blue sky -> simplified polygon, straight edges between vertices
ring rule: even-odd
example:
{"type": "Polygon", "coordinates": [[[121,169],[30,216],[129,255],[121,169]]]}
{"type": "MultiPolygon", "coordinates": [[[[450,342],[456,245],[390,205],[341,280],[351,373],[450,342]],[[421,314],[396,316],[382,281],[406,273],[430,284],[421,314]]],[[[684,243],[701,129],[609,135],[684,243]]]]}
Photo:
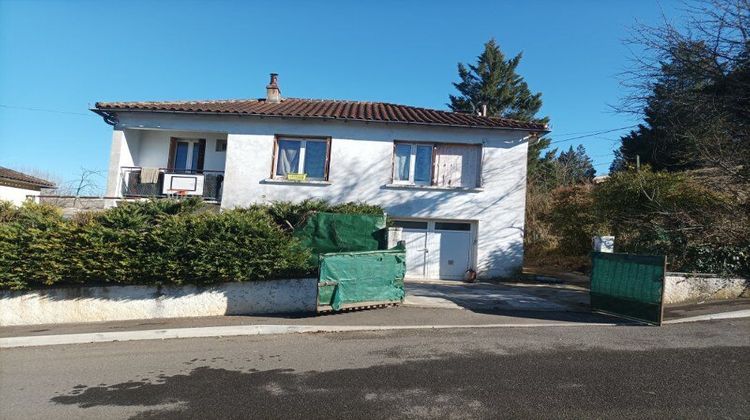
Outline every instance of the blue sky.
{"type": "Polygon", "coordinates": [[[543,93],[542,115],[550,115],[554,147],[584,144],[599,174],[606,173],[621,131],[564,142],[575,135],[637,124],[635,117],[614,113],[611,108],[624,95],[617,76],[628,67],[628,48],[622,42],[635,22],[658,24],[663,14],[673,20],[682,16],[677,1],[514,1],[480,2],[434,1],[394,2],[279,1],[127,2],[0,0],[0,165],[47,172],[57,180],[72,180],[82,168],[105,170],[108,163],[111,128],[87,109],[99,100],[159,100],[249,98],[264,96],[269,72],[279,72],[282,92],[285,96],[380,101],[444,109],[457,79],[456,63],[474,61],[485,41],[494,36],[507,56],[524,52],[519,71],[533,90],[543,93]]]}

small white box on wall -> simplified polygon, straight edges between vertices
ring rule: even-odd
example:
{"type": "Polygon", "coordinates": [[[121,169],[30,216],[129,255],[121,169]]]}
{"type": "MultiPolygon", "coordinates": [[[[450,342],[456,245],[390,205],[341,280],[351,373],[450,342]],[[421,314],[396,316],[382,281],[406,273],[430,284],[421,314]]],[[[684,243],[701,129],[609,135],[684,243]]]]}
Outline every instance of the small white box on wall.
{"type": "Polygon", "coordinates": [[[614,236],[597,236],[593,238],[593,249],[595,252],[599,252],[614,253],[614,240],[615,240],[614,236]]]}

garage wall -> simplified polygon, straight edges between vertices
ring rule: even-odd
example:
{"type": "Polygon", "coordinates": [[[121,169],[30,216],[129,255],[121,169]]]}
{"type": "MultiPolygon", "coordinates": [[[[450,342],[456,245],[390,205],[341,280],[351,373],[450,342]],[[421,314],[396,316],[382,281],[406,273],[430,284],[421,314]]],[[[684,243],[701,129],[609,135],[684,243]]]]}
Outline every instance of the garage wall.
{"type": "Polygon", "coordinates": [[[254,203],[281,200],[302,200],[308,198],[320,198],[335,202],[358,201],[382,205],[391,216],[477,221],[477,270],[480,277],[508,276],[522,264],[526,175],[527,131],[453,128],[391,124],[272,118],[164,115],[141,113],[121,113],[117,129],[152,126],[173,130],[212,132],[228,132],[228,149],[226,155],[226,169],[222,207],[227,208],[247,206],[254,203]],[[393,140],[478,144],[483,144],[483,159],[482,188],[470,191],[423,188],[404,189],[391,186],[393,140]],[[273,156],[275,134],[332,136],[329,184],[286,184],[269,180],[273,156]]]}

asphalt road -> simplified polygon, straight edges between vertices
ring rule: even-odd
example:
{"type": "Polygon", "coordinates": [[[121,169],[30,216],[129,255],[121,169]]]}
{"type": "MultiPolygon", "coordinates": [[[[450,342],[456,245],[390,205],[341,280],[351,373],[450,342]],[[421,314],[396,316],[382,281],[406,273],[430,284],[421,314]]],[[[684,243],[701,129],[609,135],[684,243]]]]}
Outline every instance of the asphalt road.
{"type": "Polygon", "coordinates": [[[117,418],[343,418],[530,418],[750,418],[750,319],[741,319],[655,327],[629,326],[545,327],[293,335],[150,341],[8,349],[0,351],[0,418],[16,419],[117,418]]]}

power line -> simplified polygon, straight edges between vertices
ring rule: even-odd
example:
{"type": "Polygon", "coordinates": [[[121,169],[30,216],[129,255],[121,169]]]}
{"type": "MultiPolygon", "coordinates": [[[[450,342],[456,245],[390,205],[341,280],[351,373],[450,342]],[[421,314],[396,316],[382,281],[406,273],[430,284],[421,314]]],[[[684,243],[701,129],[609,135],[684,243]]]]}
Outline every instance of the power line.
{"type": "Polygon", "coordinates": [[[95,117],[95,115],[87,113],[83,113],[68,111],[56,110],[50,109],[36,108],[15,106],[0,104],[0,107],[10,109],[23,110],[27,111],[42,112],[53,113],[74,115],[91,117],[95,117]]]}
{"type": "MultiPolygon", "coordinates": [[[[595,133],[602,131],[608,130],[609,129],[600,130],[602,129],[598,130],[594,130],[586,131],[574,132],[557,134],[557,136],[562,136],[562,137],[574,135],[581,135],[595,133]]],[[[637,125],[638,124],[634,125],[633,125],[625,127],[620,128],[620,129],[624,129],[636,127],[637,125]]],[[[613,130],[617,130],[619,129],[615,129],[613,130]]]]}
{"type": "Polygon", "coordinates": [[[622,127],[594,132],[587,134],[564,139],[551,142],[550,145],[558,143],[567,142],[584,138],[593,137],[603,134],[609,133],[626,129],[636,127],[636,125],[632,125],[630,126],[622,127]]]}

